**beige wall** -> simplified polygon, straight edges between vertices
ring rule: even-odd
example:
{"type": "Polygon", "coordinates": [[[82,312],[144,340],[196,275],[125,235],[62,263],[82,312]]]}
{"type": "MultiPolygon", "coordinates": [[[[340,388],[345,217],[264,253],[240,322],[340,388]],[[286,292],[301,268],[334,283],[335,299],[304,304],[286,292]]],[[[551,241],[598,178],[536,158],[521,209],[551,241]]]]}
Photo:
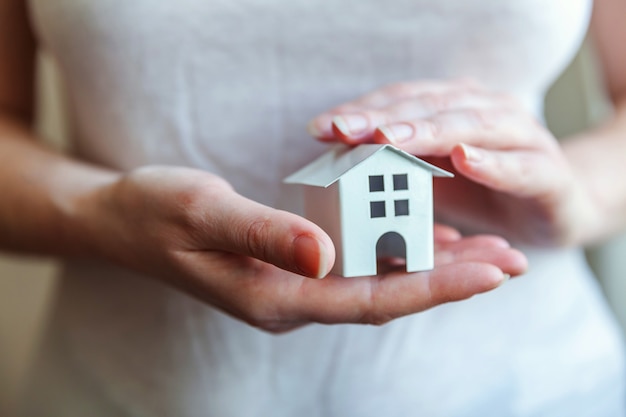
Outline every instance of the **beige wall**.
{"type": "MultiPolygon", "coordinates": [[[[552,131],[559,137],[564,137],[598,124],[609,114],[611,110],[601,85],[601,80],[592,49],[587,42],[573,63],[553,87],[546,98],[546,114],[548,123],[552,131]]],[[[622,234],[603,244],[588,249],[588,258],[600,281],[613,310],[623,329],[626,329],[626,234],[622,234]]]]}
{"type": "Polygon", "coordinates": [[[0,417],[9,415],[9,407],[21,384],[25,370],[33,352],[34,343],[46,311],[53,287],[52,275],[54,270],[54,264],[49,261],[43,260],[24,259],[2,256],[0,260],[0,417]]]}
{"type": "MultiPolygon", "coordinates": [[[[32,352],[54,285],[53,274],[55,266],[51,261],[26,259],[0,256],[0,416],[8,416],[11,399],[17,393],[32,352]]],[[[559,137],[579,130],[592,123],[605,109],[596,81],[594,68],[588,51],[585,51],[551,91],[547,100],[548,122],[559,137]]],[[[626,311],[623,300],[626,293],[626,280],[622,280],[624,268],[621,258],[626,258],[626,238],[619,238],[599,251],[594,251],[590,257],[600,273],[609,297],[616,307],[619,316],[626,324],[626,311]]],[[[57,81],[49,61],[44,60],[44,88],[41,130],[58,146],[66,131],[62,121],[62,100],[59,94],[57,81]]]]}
{"type": "MultiPolygon", "coordinates": [[[[35,346],[38,334],[44,320],[54,289],[54,273],[57,266],[54,260],[0,255],[0,416],[10,416],[10,410],[14,399],[18,392],[35,346]]],[[[41,94],[38,112],[39,114],[38,129],[51,145],[59,149],[64,148],[64,139],[67,131],[62,114],[64,106],[60,83],[51,61],[45,57],[41,59],[39,82],[41,94]]]]}

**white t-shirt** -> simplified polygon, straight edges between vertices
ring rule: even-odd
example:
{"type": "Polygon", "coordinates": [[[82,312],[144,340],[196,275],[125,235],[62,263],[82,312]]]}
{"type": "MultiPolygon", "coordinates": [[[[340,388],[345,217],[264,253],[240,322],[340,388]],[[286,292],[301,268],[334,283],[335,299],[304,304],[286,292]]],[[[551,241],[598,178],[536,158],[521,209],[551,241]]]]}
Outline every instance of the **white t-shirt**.
{"type": "MultiPolygon", "coordinates": [[[[45,416],[360,416],[622,416],[624,389],[622,347],[618,331],[580,251],[527,249],[531,272],[490,293],[397,320],[382,327],[351,325],[312,325],[279,337],[256,330],[157,282],[114,267],[87,262],[67,264],[42,349],[26,398],[30,415],[45,416]]],[[[265,204],[298,212],[297,190],[280,181],[326,149],[305,134],[306,121],[322,111],[390,82],[429,78],[474,77],[490,87],[514,94],[540,117],[544,92],[573,56],[587,28],[591,5],[590,0],[344,0],[321,2],[306,0],[99,0],[29,0],[39,38],[60,65],[68,87],[77,157],[124,171],[147,164],[171,164],[198,167],[224,176],[240,193],[265,204]]]]}

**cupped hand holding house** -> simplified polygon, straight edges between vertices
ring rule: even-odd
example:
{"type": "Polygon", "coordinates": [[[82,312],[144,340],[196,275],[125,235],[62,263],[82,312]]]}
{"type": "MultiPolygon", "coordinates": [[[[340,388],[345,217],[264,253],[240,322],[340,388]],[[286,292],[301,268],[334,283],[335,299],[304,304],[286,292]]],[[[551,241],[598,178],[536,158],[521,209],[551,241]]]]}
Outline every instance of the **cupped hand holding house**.
{"type": "Polygon", "coordinates": [[[510,248],[502,239],[486,236],[463,238],[453,229],[443,226],[434,226],[435,267],[431,271],[412,273],[393,271],[378,275],[348,279],[332,275],[325,277],[333,265],[335,250],[329,237],[315,224],[297,215],[267,207],[238,195],[227,182],[209,173],[186,168],[146,167],[121,176],[101,187],[80,203],[80,233],[93,239],[88,246],[97,255],[173,285],[241,320],[263,329],[275,332],[286,331],[312,322],[331,323],[382,323],[397,317],[418,312],[445,302],[463,299],[497,287],[510,275],[522,273],[527,265],[522,254],[510,248]]]}

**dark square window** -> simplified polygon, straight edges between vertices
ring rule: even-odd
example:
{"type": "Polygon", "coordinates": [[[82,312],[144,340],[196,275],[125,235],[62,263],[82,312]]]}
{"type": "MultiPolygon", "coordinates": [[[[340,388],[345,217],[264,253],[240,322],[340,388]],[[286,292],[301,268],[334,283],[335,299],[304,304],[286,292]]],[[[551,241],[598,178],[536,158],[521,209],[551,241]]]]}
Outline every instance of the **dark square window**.
{"type": "Polygon", "coordinates": [[[371,202],[370,203],[370,214],[371,218],[375,218],[384,217],[386,216],[385,203],[385,201],[373,201],[371,202]]]}
{"type": "Polygon", "coordinates": [[[374,176],[369,176],[369,191],[372,192],[384,191],[384,180],[382,175],[372,175],[374,176]]]}
{"type": "Polygon", "coordinates": [[[408,190],[408,181],[407,174],[395,174],[397,175],[393,175],[393,182],[394,190],[408,190]]]}
{"type": "Polygon", "coordinates": [[[395,216],[408,216],[409,214],[409,200],[396,200],[394,201],[395,211],[395,216]]]}

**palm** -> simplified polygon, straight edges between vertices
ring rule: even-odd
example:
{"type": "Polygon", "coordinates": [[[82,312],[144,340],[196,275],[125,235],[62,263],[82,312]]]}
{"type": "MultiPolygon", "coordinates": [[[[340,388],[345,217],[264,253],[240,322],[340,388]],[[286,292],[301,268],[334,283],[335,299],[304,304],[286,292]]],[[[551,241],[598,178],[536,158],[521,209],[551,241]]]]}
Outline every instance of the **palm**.
{"type": "Polygon", "coordinates": [[[456,177],[452,180],[435,179],[434,195],[437,217],[443,221],[470,230],[479,230],[500,235],[512,241],[528,243],[540,243],[547,242],[556,233],[553,229],[555,225],[552,219],[550,206],[542,203],[540,199],[524,198],[494,190],[466,178],[454,168],[449,158],[427,158],[434,164],[454,173],[456,177]]]}
{"type": "Polygon", "coordinates": [[[347,278],[331,275],[321,280],[310,279],[285,271],[267,263],[251,258],[218,251],[190,252],[187,265],[193,265],[195,271],[212,271],[211,276],[197,275],[183,284],[184,289],[232,315],[264,329],[277,332],[286,331],[313,322],[328,323],[371,323],[380,324],[401,316],[422,311],[446,302],[464,299],[497,287],[502,281],[502,271],[515,275],[523,272],[526,267],[526,260],[522,254],[509,248],[503,240],[492,236],[480,236],[437,241],[435,247],[435,268],[430,271],[407,273],[400,268],[376,276],[347,278]]]}

